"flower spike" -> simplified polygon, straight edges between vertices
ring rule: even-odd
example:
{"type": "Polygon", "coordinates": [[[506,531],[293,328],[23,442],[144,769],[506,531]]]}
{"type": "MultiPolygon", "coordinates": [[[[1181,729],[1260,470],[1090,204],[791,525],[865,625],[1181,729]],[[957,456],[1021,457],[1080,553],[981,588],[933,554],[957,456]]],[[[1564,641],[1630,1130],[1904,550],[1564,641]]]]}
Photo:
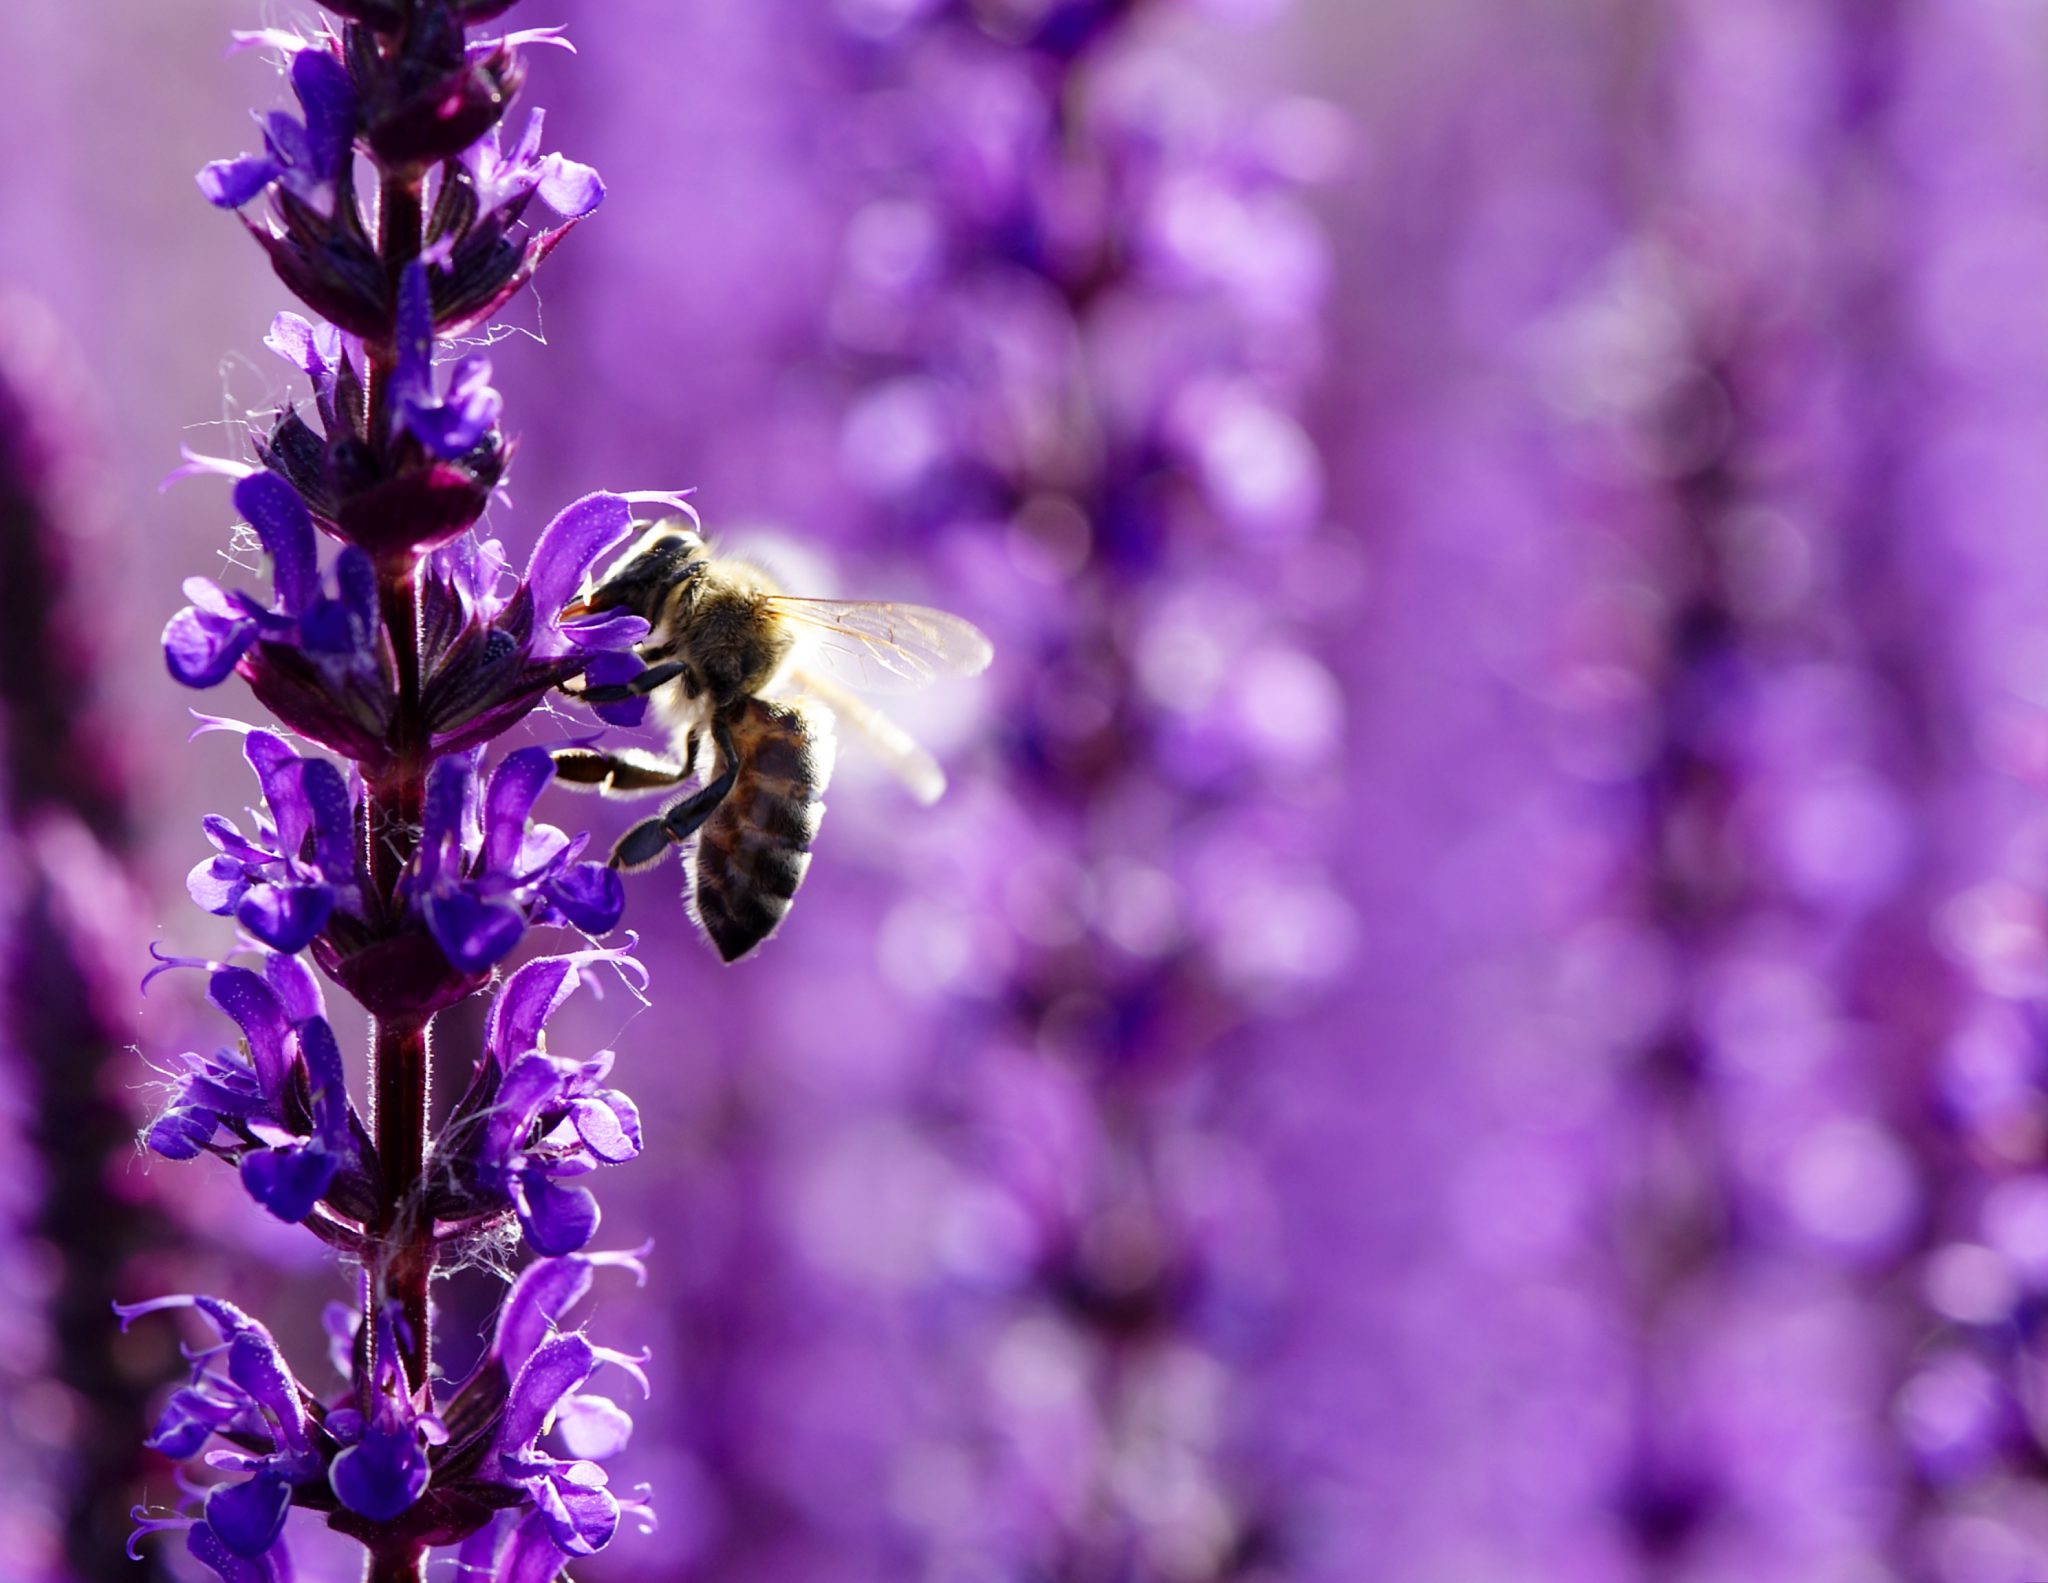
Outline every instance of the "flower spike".
{"type": "Polygon", "coordinates": [[[190,456],[173,476],[222,475],[262,557],[267,592],[192,578],[162,637],[169,673],[194,689],[240,680],[292,734],[201,715],[199,732],[234,730],[260,793],[248,814],[210,813],[201,825],[211,852],[186,877],[193,902],[236,932],[217,957],[155,950],[157,972],[196,968],[231,1030],[216,1047],[157,1062],[164,1093],[143,1140],[160,1157],[225,1163],[268,1215],[306,1227],[361,1273],[358,1300],[327,1315],[328,1356],[347,1388],[324,1394],[296,1376],[264,1324],[217,1298],[187,1294],[119,1307],[121,1324],[192,1308],[214,1332],[160,1412],[149,1445],[215,1471],[172,1516],[138,1510],[131,1543],[178,1530],[194,1563],[227,1583],[290,1583],[289,1513],[308,1510],[410,1578],[443,1546],[497,1567],[501,1583],[551,1583],[564,1557],[595,1554],[641,1503],[612,1497],[598,1462],[626,1446],[631,1419],[587,1380],[607,1364],[646,1386],[639,1359],[557,1329],[601,1267],[642,1272],[634,1254],[581,1255],[601,1217],[583,1176],[641,1152],[640,1114],[611,1080],[612,1052],[574,1059],[541,1049],[545,1020],[602,963],[644,988],[646,973],[626,951],[594,944],[505,972],[468,1095],[431,1138],[426,1101],[430,1030],[439,1011],[488,987],[536,926],[608,935],[625,906],[619,875],[538,813],[556,770],[545,748],[492,746],[551,693],[596,668],[626,665],[648,626],[634,615],[568,613],[591,564],[632,531],[636,497],[592,493],[552,519],[520,576],[498,542],[474,531],[513,460],[489,360],[448,343],[501,309],[605,193],[596,171],[545,147],[538,109],[509,145],[499,125],[524,78],[524,49],[568,46],[554,27],[478,33],[510,0],[336,0],[339,29],[309,37],[273,27],[236,35],[233,47],[281,57],[298,109],[261,116],[262,150],[208,165],[199,180],[208,201],[236,212],[304,310],[275,312],[264,343],[307,384],[255,434],[252,459],[190,456]],[[513,1287],[484,1361],[454,1388],[434,1366],[434,1270],[523,1234],[539,1257],[513,1287]],[[359,1107],[311,960],[369,1015],[375,1107],[359,1107]]]}

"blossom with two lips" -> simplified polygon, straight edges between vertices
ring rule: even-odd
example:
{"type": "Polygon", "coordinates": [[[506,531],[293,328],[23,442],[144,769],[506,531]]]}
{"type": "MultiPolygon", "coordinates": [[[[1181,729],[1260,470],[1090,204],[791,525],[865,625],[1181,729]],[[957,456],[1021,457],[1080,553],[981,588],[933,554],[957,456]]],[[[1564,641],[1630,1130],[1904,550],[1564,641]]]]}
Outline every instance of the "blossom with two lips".
{"type": "MultiPolygon", "coordinates": [[[[368,1411],[352,1391],[324,1398],[295,1376],[268,1329],[233,1305],[211,1296],[183,1294],[116,1306],[123,1328],[153,1313],[190,1309],[205,1317],[219,1344],[192,1352],[195,1371],[164,1407],[149,1445],[176,1461],[200,1458],[231,1475],[170,1515],[135,1509],[135,1540],[155,1531],[186,1529],[188,1550],[230,1583],[285,1583],[291,1574],[280,1536],[293,1504],[320,1511],[339,1532],[464,1545],[462,1557],[494,1557],[499,1564],[474,1576],[553,1579],[565,1559],[594,1554],[612,1538],[624,1513],[647,1514],[640,1500],[615,1496],[599,1463],[627,1446],[633,1420],[615,1401],[587,1389],[594,1374],[608,1364],[648,1392],[641,1358],[606,1348],[560,1326],[563,1315],[587,1294],[599,1269],[621,1268],[645,1284],[639,1254],[613,1252],[542,1260],[526,1269],[507,1294],[488,1350],[438,1408],[428,1390],[408,1391],[396,1362],[399,1320],[388,1306],[376,1314],[368,1411]]],[[[330,1324],[336,1367],[346,1372],[358,1347],[356,1314],[343,1309],[330,1324]]]]}
{"type": "Polygon", "coordinates": [[[546,1050],[545,1022],[601,962],[644,984],[644,970],[636,960],[619,951],[590,951],[534,959],[509,976],[494,1001],[485,1026],[485,1059],[451,1119],[434,1175],[452,1184],[435,1204],[436,1219],[457,1224],[484,1224],[511,1211],[534,1250],[555,1257],[587,1245],[600,1223],[596,1198],[572,1179],[637,1156],[642,1146],[640,1119],[632,1099],[604,1083],[614,1061],[610,1050],[579,1061],[546,1050]]]}
{"type": "Polygon", "coordinates": [[[247,932],[274,951],[288,954],[303,950],[325,926],[337,906],[360,916],[362,895],[355,839],[355,799],[345,776],[329,760],[296,754],[283,739],[268,731],[250,730],[243,749],[262,786],[265,809],[251,812],[254,828],[247,837],[229,817],[208,814],[202,825],[217,854],[191,870],[186,884],[193,901],[211,914],[234,917],[247,932]]]}
{"type": "Polygon", "coordinates": [[[624,890],[618,874],[604,863],[579,860],[588,839],[530,819],[532,805],[556,771],[545,748],[526,748],[505,756],[480,786],[474,754],[456,754],[437,761],[427,780],[422,834],[415,864],[400,888],[450,963],[469,973],[483,972],[509,954],[531,924],[567,925],[594,936],[609,932],[624,910],[624,890]]]}
{"type": "Polygon", "coordinates": [[[192,1554],[235,1583],[281,1583],[291,1575],[279,1543],[296,1488],[325,1481],[326,1461],[317,1439],[322,1431],[309,1409],[310,1393],[297,1380],[267,1328],[230,1303],[205,1295],[181,1294],[115,1307],[124,1330],[140,1316],[190,1307],[208,1320],[219,1337],[218,1345],[192,1353],[196,1367],[189,1383],[173,1393],[160,1415],[148,1446],[175,1460],[195,1457],[216,1436],[232,1448],[211,1452],[208,1463],[242,1476],[213,1486],[200,1497],[200,1514],[158,1518],[136,1509],[137,1535],[172,1527],[188,1528],[187,1545],[192,1554]]]}
{"type": "Polygon", "coordinates": [[[269,1211],[284,1221],[303,1221],[323,1199],[359,1219],[369,1201],[370,1144],[347,1094],[343,1061],[312,972],[294,956],[266,953],[262,972],[219,964],[209,973],[208,997],[240,1030],[239,1048],[219,1047],[209,1054],[187,1052],[178,1057],[169,1102],[143,1135],[150,1149],[166,1158],[186,1160],[211,1151],[238,1163],[244,1187],[269,1211]]]}
{"type": "Polygon", "coordinates": [[[287,71],[304,119],[277,110],[257,119],[263,130],[264,152],[209,163],[196,178],[206,198],[220,208],[237,209],[276,187],[326,220],[335,217],[338,194],[344,189],[358,123],[358,106],[354,85],[340,59],[328,49],[309,47],[294,51],[287,71]]]}

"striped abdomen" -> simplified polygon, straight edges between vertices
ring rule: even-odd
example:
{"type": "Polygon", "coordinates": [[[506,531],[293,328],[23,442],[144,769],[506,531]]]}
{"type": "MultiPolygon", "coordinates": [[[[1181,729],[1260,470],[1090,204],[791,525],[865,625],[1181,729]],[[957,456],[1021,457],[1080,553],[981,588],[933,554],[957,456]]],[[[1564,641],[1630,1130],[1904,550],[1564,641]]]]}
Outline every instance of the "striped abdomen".
{"type": "Polygon", "coordinates": [[[698,920],[726,961],[736,960],[768,937],[785,914],[810,862],[810,847],[823,811],[822,797],[832,769],[834,746],[829,716],[794,702],[743,698],[728,719],[738,769],[733,786],[700,830],[694,865],[694,901],[698,920]]]}

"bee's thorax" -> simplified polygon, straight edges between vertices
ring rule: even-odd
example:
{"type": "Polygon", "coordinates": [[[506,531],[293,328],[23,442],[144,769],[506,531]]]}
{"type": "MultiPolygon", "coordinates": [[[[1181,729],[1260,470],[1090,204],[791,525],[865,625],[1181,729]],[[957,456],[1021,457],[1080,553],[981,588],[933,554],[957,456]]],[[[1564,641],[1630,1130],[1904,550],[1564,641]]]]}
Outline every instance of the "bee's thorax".
{"type": "Polygon", "coordinates": [[[722,708],[741,698],[757,695],[771,686],[793,647],[793,635],[775,613],[769,598],[776,590],[767,577],[744,563],[719,561],[674,591],[649,642],[684,662],[713,708],[722,708]]]}

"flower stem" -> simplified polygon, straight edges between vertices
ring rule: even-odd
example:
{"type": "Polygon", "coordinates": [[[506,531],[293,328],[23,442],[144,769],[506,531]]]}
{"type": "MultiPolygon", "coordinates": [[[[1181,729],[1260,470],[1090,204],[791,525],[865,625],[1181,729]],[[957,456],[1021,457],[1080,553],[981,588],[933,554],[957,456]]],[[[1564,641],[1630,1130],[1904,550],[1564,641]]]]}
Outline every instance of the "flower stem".
{"type": "Polygon", "coordinates": [[[394,1548],[372,1548],[368,1553],[364,1576],[365,1583],[423,1583],[426,1548],[408,1543],[394,1548]]]}
{"type": "MultiPolygon", "coordinates": [[[[409,1385],[416,1391],[426,1384],[430,1359],[428,1295],[434,1256],[431,1225],[421,1213],[430,1095],[431,1017],[396,1015],[374,1019],[371,1051],[374,1137],[380,1166],[380,1214],[373,1238],[357,1389],[367,1405],[375,1371],[368,1351],[375,1346],[375,1315],[383,1305],[397,1303],[402,1324],[398,1345],[409,1385]]],[[[418,563],[408,554],[379,566],[380,606],[395,660],[397,700],[386,767],[366,787],[366,834],[371,887],[387,926],[403,915],[399,881],[418,848],[428,744],[422,717],[418,625],[418,563]]],[[[402,273],[419,256],[423,235],[422,182],[418,174],[385,172],[378,187],[378,245],[395,305],[402,273]]],[[[391,339],[366,345],[368,428],[374,446],[385,430],[388,384],[397,357],[391,339]]],[[[416,1577],[417,1557],[378,1554],[371,1558],[371,1580],[416,1577]]]]}
{"type": "MultiPolygon", "coordinates": [[[[427,1381],[430,1356],[428,1293],[434,1258],[431,1225],[422,1212],[431,1073],[431,1016],[396,1014],[374,1018],[371,1055],[372,1127],[380,1167],[379,1220],[373,1228],[361,1362],[372,1363],[376,1311],[395,1301],[404,1324],[398,1343],[408,1381],[415,1391],[427,1381]]],[[[418,652],[418,566],[410,562],[380,568],[380,604],[395,654],[398,688],[387,770],[369,781],[365,803],[369,874],[379,910],[388,927],[403,916],[400,880],[419,847],[426,763],[418,652]]],[[[367,1403],[375,1369],[361,1369],[356,1387],[367,1403]]]]}
{"type": "MultiPolygon", "coordinates": [[[[420,1212],[429,1118],[431,1017],[391,1016],[374,1020],[372,1052],[373,1126],[381,1173],[381,1220],[375,1231],[365,1331],[374,1347],[375,1310],[396,1302],[402,1322],[399,1346],[408,1383],[416,1391],[426,1384],[430,1359],[429,1290],[433,1263],[432,1228],[420,1212]]],[[[418,565],[409,556],[380,566],[380,605],[395,659],[397,704],[390,740],[390,768],[366,789],[370,876],[386,921],[403,915],[398,882],[418,847],[424,791],[425,754],[418,641],[418,565]]],[[[418,256],[422,232],[420,179],[386,173],[379,186],[378,243],[391,283],[392,301],[405,264],[418,256]]],[[[394,346],[367,348],[370,434],[381,434],[394,346]]],[[[416,1577],[418,1558],[380,1554],[371,1559],[371,1579],[416,1577]]],[[[368,1374],[357,1382],[360,1393],[371,1388],[368,1374]]]]}
{"type": "Polygon", "coordinates": [[[384,1221],[376,1229],[371,1302],[398,1304],[403,1325],[398,1344],[408,1380],[415,1390],[426,1380],[429,1360],[428,1291],[434,1256],[430,1226],[419,1211],[425,1157],[430,1068],[430,1019],[386,1018],[375,1023],[373,1049],[375,1138],[382,1171],[381,1198],[384,1221]]]}

